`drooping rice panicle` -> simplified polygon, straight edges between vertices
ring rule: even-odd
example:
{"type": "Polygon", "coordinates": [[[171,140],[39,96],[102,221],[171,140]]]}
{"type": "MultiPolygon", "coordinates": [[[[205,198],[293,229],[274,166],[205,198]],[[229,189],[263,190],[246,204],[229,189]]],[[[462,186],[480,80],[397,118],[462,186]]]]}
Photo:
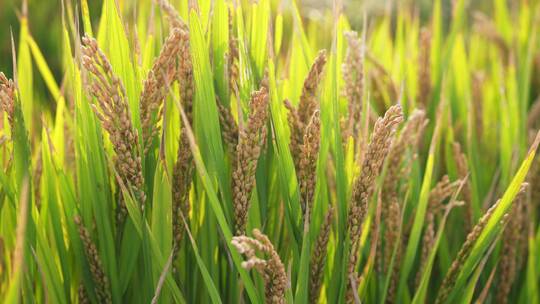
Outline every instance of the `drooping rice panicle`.
{"type": "Polygon", "coordinates": [[[425,218],[426,226],[422,240],[421,255],[420,259],[421,263],[420,269],[417,273],[416,282],[417,287],[420,283],[421,277],[426,266],[426,262],[433,247],[435,240],[435,217],[440,211],[444,210],[442,203],[455,192],[460,184],[460,181],[450,182],[449,178],[446,174],[435,186],[430,192],[428,200],[428,206],[425,218]]]}
{"type": "Polygon", "coordinates": [[[261,233],[258,229],[254,229],[253,234],[254,238],[243,236],[234,236],[231,242],[236,249],[248,259],[242,263],[242,267],[248,270],[254,268],[261,274],[265,283],[265,291],[266,303],[285,304],[285,293],[289,284],[284,265],[267,236],[261,233]],[[257,251],[263,254],[266,258],[261,258],[256,256],[257,251]]]}
{"type": "MultiPolygon", "coordinates": [[[[446,274],[440,288],[436,299],[436,303],[444,303],[451,292],[456,279],[463,264],[481,233],[500,201],[498,201],[488,209],[468,235],[457,255],[446,274]]],[[[521,185],[519,192],[525,192],[526,183],[521,185]]],[[[519,194],[518,198],[523,194],[519,194]]]]}
{"type": "Polygon", "coordinates": [[[462,187],[461,191],[461,195],[466,204],[465,211],[465,229],[469,230],[472,226],[473,215],[472,204],[472,195],[470,183],[468,176],[469,174],[467,157],[461,150],[461,146],[457,141],[453,145],[453,152],[456,163],[456,167],[459,178],[465,181],[462,187]]]}
{"type": "Polygon", "coordinates": [[[79,236],[82,242],[87,261],[89,266],[93,281],[95,285],[95,292],[99,302],[102,303],[112,303],[112,299],[109,281],[107,276],[103,268],[102,262],[96,247],[88,231],[85,227],[80,217],[76,215],[75,222],[78,227],[79,236]]]}
{"type": "Polygon", "coordinates": [[[9,125],[12,131],[14,127],[15,93],[16,89],[13,80],[7,78],[4,73],[0,72],[0,115],[3,119],[3,115],[1,115],[1,111],[6,112],[9,125]]]}
{"type": "Polygon", "coordinates": [[[333,217],[334,210],[331,206],[326,213],[317,238],[312,251],[310,265],[311,267],[309,281],[309,303],[317,303],[319,296],[326,263],[328,242],[329,240],[333,217]]]}
{"type": "Polygon", "coordinates": [[[359,39],[357,33],[351,31],[344,34],[348,44],[347,52],[342,67],[342,72],[344,80],[344,94],[348,101],[348,116],[347,127],[343,136],[345,139],[351,136],[357,141],[360,129],[360,120],[362,112],[363,98],[364,66],[364,52],[362,46],[364,42],[359,39]]]}
{"type": "Polygon", "coordinates": [[[235,218],[235,229],[237,235],[244,235],[247,219],[247,215],[251,193],[255,185],[255,169],[264,143],[266,138],[266,124],[268,113],[268,91],[263,87],[258,91],[254,92],[251,96],[249,117],[243,129],[240,130],[238,143],[236,149],[236,161],[232,179],[233,203],[235,218]]]}
{"type": "Polygon", "coordinates": [[[226,145],[232,160],[234,163],[235,155],[235,149],[238,143],[238,135],[239,133],[237,124],[233,116],[228,108],[223,105],[219,102],[217,102],[218,107],[221,130],[222,137],[226,145]]]}
{"type": "Polygon", "coordinates": [[[160,7],[165,13],[169,22],[170,26],[173,28],[178,28],[186,31],[188,30],[187,26],[183,20],[181,18],[177,11],[171,3],[167,0],[153,0],[157,2],[160,7]]]}
{"type": "Polygon", "coordinates": [[[162,106],[165,98],[168,94],[170,86],[175,77],[176,71],[176,60],[181,47],[182,32],[179,29],[173,28],[169,36],[165,42],[158,57],[154,62],[143,85],[139,104],[140,108],[141,124],[145,155],[148,150],[152,142],[152,138],[157,134],[159,130],[158,123],[152,121],[153,117],[156,113],[162,106]]]}
{"type": "MultiPolygon", "coordinates": [[[[114,161],[116,170],[122,181],[126,186],[130,186],[142,209],[146,198],[144,190],[144,179],[138,145],[139,141],[138,134],[133,126],[125,89],[121,80],[114,73],[111,65],[105,55],[99,48],[95,39],[88,37],[83,37],[82,63],[88,73],[89,78],[88,89],[95,99],[92,106],[103,127],[107,132],[116,155],[114,161]]],[[[122,222],[127,213],[125,204],[121,198],[119,221],[122,222]]]]}
{"type": "Polygon", "coordinates": [[[527,222],[525,211],[526,189],[527,185],[516,197],[509,213],[509,219],[504,231],[502,241],[501,256],[498,269],[499,273],[499,280],[495,297],[497,303],[509,303],[509,295],[512,287],[518,274],[518,251],[521,247],[520,242],[524,241],[521,236],[522,235],[521,231],[527,222]]]}
{"type": "Polygon", "coordinates": [[[234,36],[233,9],[229,8],[228,10],[229,42],[228,40],[229,51],[227,57],[227,61],[229,88],[229,93],[237,95],[239,74],[239,68],[238,66],[239,62],[239,58],[238,39],[234,36]]]}
{"type": "Polygon", "coordinates": [[[321,78],[327,59],[325,50],[321,50],[318,54],[314,61],[308,74],[304,82],[303,89],[300,98],[298,106],[298,114],[301,121],[307,124],[315,111],[318,107],[317,96],[317,90],[321,81],[321,78]]]}
{"type": "MultiPolygon", "coordinates": [[[[172,185],[172,196],[173,200],[172,204],[173,212],[173,232],[174,244],[173,261],[176,259],[184,233],[184,224],[182,218],[187,220],[189,216],[190,206],[189,197],[190,187],[194,169],[192,152],[189,143],[186,126],[182,126],[180,134],[179,143],[176,157],[176,161],[173,168],[172,185]]],[[[194,91],[193,68],[191,57],[189,41],[189,32],[186,30],[180,30],[180,49],[178,53],[178,67],[176,71],[176,78],[179,84],[180,89],[179,93],[183,110],[188,119],[188,123],[193,126],[193,109],[194,91]]]]}
{"type": "Polygon", "coordinates": [[[90,304],[91,302],[89,298],[86,290],[83,284],[79,284],[79,285],[77,293],[78,293],[78,303],[81,304],[90,304]]]}
{"type": "Polygon", "coordinates": [[[305,129],[309,123],[309,121],[317,109],[318,108],[317,93],[324,67],[327,59],[325,50],[321,50],[315,60],[304,82],[303,88],[297,110],[294,110],[293,106],[286,100],[285,105],[289,111],[288,118],[291,135],[290,148],[297,173],[299,170],[299,166],[301,150],[305,129]]]}
{"type": "MultiPolygon", "coordinates": [[[[357,265],[361,231],[361,226],[367,213],[368,203],[373,191],[376,177],[379,175],[382,164],[388,153],[397,126],[403,119],[401,106],[399,104],[390,107],[383,117],[378,119],[375,125],[362,166],[360,176],[354,181],[353,185],[352,196],[349,203],[348,222],[348,231],[351,242],[351,249],[349,253],[349,258],[347,270],[348,277],[355,277],[355,270],[357,265]]],[[[349,303],[353,301],[353,289],[357,287],[348,285],[346,299],[349,303]]]]}
{"type": "Polygon", "coordinates": [[[383,203],[381,213],[382,221],[385,225],[384,234],[384,242],[379,242],[378,258],[379,270],[385,272],[386,270],[385,266],[390,264],[390,259],[398,238],[398,234],[401,218],[401,214],[398,193],[400,182],[405,176],[403,168],[411,165],[406,163],[406,154],[408,149],[415,150],[419,138],[426,123],[425,112],[422,110],[416,110],[412,112],[396,140],[394,140],[388,153],[386,169],[381,191],[383,203]],[[384,256],[382,254],[384,248],[384,256]]]}
{"type": "Polygon", "coordinates": [[[301,147],[301,150],[298,175],[300,185],[301,205],[304,216],[304,220],[309,222],[311,211],[313,207],[313,202],[316,184],[316,172],[317,160],[319,152],[320,142],[320,115],[318,111],[316,111],[308,123],[301,147]]]}

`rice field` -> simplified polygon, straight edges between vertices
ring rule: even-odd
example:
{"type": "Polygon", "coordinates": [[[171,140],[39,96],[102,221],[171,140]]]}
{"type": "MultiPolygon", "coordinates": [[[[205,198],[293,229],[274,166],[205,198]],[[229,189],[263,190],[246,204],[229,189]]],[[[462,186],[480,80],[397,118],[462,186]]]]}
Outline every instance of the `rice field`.
{"type": "Polygon", "coordinates": [[[0,302],[4,303],[532,303],[540,303],[540,161],[535,156],[540,140],[540,2],[536,0],[345,1],[247,0],[106,0],[20,1],[0,3],[0,302]],[[57,16],[43,19],[43,12],[52,12],[57,16]]]}

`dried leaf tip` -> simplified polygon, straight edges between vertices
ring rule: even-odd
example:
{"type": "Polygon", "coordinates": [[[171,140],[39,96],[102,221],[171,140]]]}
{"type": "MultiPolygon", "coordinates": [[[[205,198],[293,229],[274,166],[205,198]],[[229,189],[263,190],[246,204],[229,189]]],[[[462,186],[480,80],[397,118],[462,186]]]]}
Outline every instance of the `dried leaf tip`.
{"type": "Polygon", "coordinates": [[[285,292],[288,287],[288,281],[284,266],[279,256],[267,236],[261,233],[258,229],[254,229],[253,232],[254,239],[243,235],[233,237],[231,243],[238,251],[239,253],[244,255],[248,259],[242,263],[242,267],[248,270],[254,268],[261,274],[265,283],[265,289],[266,303],[285,304],[285,292]],[[267,259],[256,256],[257,253],[262,254],[267,259]]]}
{"type": "Polygon", "coordinates": [[[236,149],[236,162],[233,174],[233,203],[235,218],[235,225],[237,234],[240,235],[244,234],[251,193],[255,184],[255,173],[257,162],[261,153],[261,149],[266,139],[266,124],[268,113],[268,91],[263,87],[258,91],[254,92],[251,97],[250,106],[250,111],[248,120],[244,128],[240,130],[238,143],[236,149]]]}

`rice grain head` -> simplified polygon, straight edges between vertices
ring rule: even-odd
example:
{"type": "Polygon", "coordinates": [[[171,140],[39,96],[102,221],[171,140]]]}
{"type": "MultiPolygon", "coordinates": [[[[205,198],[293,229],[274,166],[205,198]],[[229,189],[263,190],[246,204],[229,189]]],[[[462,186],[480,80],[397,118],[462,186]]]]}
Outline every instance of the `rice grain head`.
{"type": "Polygon", "coordinates": [[[450,197],[457,189],[460,185],[460,181],[450,182],[449,178],[446,174],[435,186],[430,192],[428,200],[428,206],[425,217],[426,226],[422,240],[421,255],[421,264],[420,269],[417,273],[416,282],[416,286],[418,287],[432,248],[433,248],[435,240],[435,216],[444,209],[443,201],[450,197]]]}
{"type": "Polygon", "coordinates": [[[148,150],[152,142],[152,138],[159,132],[158,122],[152,122],[152,116],[163,106],[163,102],[169,91],[169,88],[174,78],[176,71],[176,59],[180,50],[181,30],[173,28],[169,36],[165,42],[158,57],[154,62],[152,67],[148,74],[147,78],[144,82],[139,104],[140,110],[142,134],[145,154],[148,150]]]}
{"type": "MultiPolygon", "coordinates": [[[[137,131],[133,127],[125,89],[123,84],[119,77],[114,74],[110,63],[104,54],[99,48],[95,39],[84,36],[82,50],[82,63],[89,75],[88,89],[95,99],[92,107],[102,126],[107,132],[116,155],[114,161],[116,170],[124,184],[132,188],[136,198],[144,209],[145,196],[144,189],[144,178],[142,172],[141,158],[139,154],[138,142],[139,142],[137,131]]],[[[121,203],[120,221],[127,213],[125,203],[121,203]]]]}
{"type": "Polygon", "coordinates": [[[344,94],[348,101],[348,118],[347,127],[345,131],[344,138],[345,139],[351,136],[357,141],[360,129],[360,120],[362,112],[363,100],[364,70],[364,52],[363,43],[355,31],[345,32],[345,36],[348,46],[343,65],[342,66],[342,73],[344,81],[344,94]]]}
{"type": "Polygon", "coordinates": [[[239,140],[236,149],[236,163],[234,169],[232,178],[233,190],[233,199],[235,219],[235,228],[237,235],[244,235],[247,219],[247,215],[251,193],[255,185],[255,173],[257,162],[261,153],[261,150],[266,138],[266,125],[268,113],[268,91],[263,87],[258,91],[254,92],[251,97],[250,106],[250,113],[245,128],[241,129],[239,135],[239,140]]]}
{"type": "MultiPolygon", "coordinates": [[[[194,170],[193,155],[189,143],[188,134],[185,124],[181,129],[175,165],[173,168],[172,185],[173,209],[173,233],[174,243],[173,262],[178,254],[185,229],[182,217],[187,221],[189,217],[190,206],[189,197],[190,187],[194,170]]],[[[193,68],[191,57],[189,41],[189,32],[185,29],[181,29],[179,38],[178,67],[176,71],[176,78],[179,84],[180,89],[179,93],[183,110],[187,117],[187,123],[193,127],[193,109],[194,91],[193,68]]]]}
{"type": "Polygon", "coordinates": [[[465,227],[468,231],[472,225],[473,214],[472,205],[472,195],[470,183],[468,176],[469,174],[467,156],[461,151],[461,146],[457,141],[453,145],[453,150],[454,158],[456,163],[456,167],[459,178],[465,180],[465,182],[461,190],[461,195],[463,199],[466,203],[465,216],[465,227]]]}
{"type": "MultiPolygon", "coordinates": [[[[4,73],[0,72],[0,110],[6,112],[9,125],[11,130],[15,129],[14,128],[15,94],[16,90],[14,81],[7,78],[4,73]]],[[[2,118],[3,116],[0,111],[0,115],[2,118]]]]}
{"type": "MultiPolygon", "coordinates": [[[[369,145],[363,162],[360,176],[355,181],[353,184],[352,196],[349,203],[348,224],[348,231],[351,242],[351,249],[349,254],[348,269],[348,277],[354,276],[357,263],[361,232],[361,226],[367,213],[369,199],[372,195],[375,184],[375,180],[379,174],[383,163],[387,155],[393,139],[397,125],[403,120],[403,116],[401,106],[397,104],[388,109],[383,118],[379,118],[375,124],[369,145]]],[[[353,288],[357,287],[348,285],[346,299],[349,304],[353,301],[353,288]]]]}
{"type": "Polygon", "coordinates": [[[405,176],[403,167],[410,167],[410,160],[406,158],[408,150],[415,151],[417,147],[418,140],[426,123],[425,112],[422,110],[414,110],[392,144],[388,153],[386,164],[386,170],[382,186],[382,198],[381,221],[385,224],[384,235],[384,242],[379,242],[379,247],[377,259],[379,271],[387,272],[385,266],[390,264],[393,249],[397,243],[399,229],[401,218],[401,214],[398,193],[400,182],[405,176]]]}
{"type": "Polygon", "coordinates": [[[228,13],[229,39],[228,43],[229,47],[229,51],[227,55],[227,62],[229,86],[229,93],[237,95],[237,85],[239,78],[239,58],[238,39],[234,35],[233,13],[233,9],[229,8],[228,13]]]}
{"type": "Polygon", "coordinates": [[[219,117],[221,129],[222,138],[226,145],[234,164],[235,156],[235,148],[238,143],[238,138],[239,132],[237,124],[230,110],[218,101],[217,104],[219,113],[219,117]]]}
{"type": "Polygon", "coordinates": [[[503,234],[502,242],[502,246],[498,270],[499,270],[499,280],[497,290],[495,297],[497,303],[505,304],[509,302],[509,295],[512,287],[518,274],[518,250],[522,247],[520,243],[524,241],[522,237],[521,238],[523,226],[527,223],[525,210],[526,196],[526,190],[527,186],[525,186],[523,191],[520,191],[516,197],[509,213],[509,218],[503,234]]]}
{"type": "Polygon", "coordinates": [[[265,283],[265,291],[266,303],[281,304],[285,304],[285,292],[289,285],[284,265],[267,236],[261,233],[258,229],[254,229],[253,232],[254,239],[243,235],[233,237],[231,243],[238,251],[239,253],[244,255],[248,259],[242,263],[242,267],[249,270],[253,268],[257,270],[262,276],[265,283]],[[257,251],[267,258],[261,258],[256,256],[257,251]]]}
{"type": "Polygon", "coordinates": [[[83,244],[83,248],[86,256],[94,284],[95,284],[95,292],[99,302],[102,303],[112,303],[112,300],[109,282],[107,277],[104,271],[101,259],[99,256],[97,249],[88,231],[84,226],[79,216],[75,216],[75,222],[78,227],[79,236],[83,244]]]}
{"type": "Polygon", "coordinates": [[[299,163],[299,170],[298,174],[299,178],[301,199],[301,205],[304,216],[304,220],[309,222],[311,211],[313,208],[313,201],[315,192],[317,171],[316,173],[318,154],[319,156],[320,140],[320,116],[319,111],[316,111],[311,118],[309,123],[306,128],[306,130],[301,147],[301,155],[299,163]]]}
{"type": "MultiPolygon", "coordinates": [[[[492,206],[485,213],[467,236],[466,239],[456,257],[450,267],[440,287],[438,295],[436,299],[436,303],[444,303],[450,294],[461,268],[471,251],[476,241],[480,235],[500,201],[499,200],[492,206]]],[[[523,183],[518,193],[524,192],[527,184],[523,183]]],[[[522,194],[520,194],[515,197],[519,198],[522,194]]]]}
{"type": "Polygon", "coordinates": [[[312,256],[311,254],[309,285],[309,303],[317,303],[319,296],[326,263],[328,242],[329,240],[333,217],[334,210],[331,206],[326,213],[313,249],[312,256]]]}
{"type": "Polygon", "coordinates": [[[298,172],[301,155],[301,146],[303,142],[303,138],[306,130],[305,129],[309,123],[310,119],[318,108],[317,93],[326,61],[327,61],[325,50],[321,50],[315,60],[305,80],[297,109],[295,110],[288,100],[285,101],[285,107],[289,110],[288,119],[291,135],[290,148],[295,166],[296,172],[298,172]]]}

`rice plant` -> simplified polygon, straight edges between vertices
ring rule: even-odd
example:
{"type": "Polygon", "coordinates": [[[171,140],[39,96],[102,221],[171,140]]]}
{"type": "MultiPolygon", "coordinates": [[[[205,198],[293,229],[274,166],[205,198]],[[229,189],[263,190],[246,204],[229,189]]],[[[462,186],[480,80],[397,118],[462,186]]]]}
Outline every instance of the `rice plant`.
{"type": "Polygon", "coordinates": [[[305,2],[293,0],[102,0],[29,1],[0,6],[0,15],[12,13],[18,17],[1,19],[0,111],[0,299],[6,303],[540,303],[540,161],[534,158],[540,139],[540,2],[535,0],[451,1],[363,1],[305,2]],[[38,44],[48,25],[34,18],[38,6],[54,8],[60,33],[53,47],[38,44]]]}

